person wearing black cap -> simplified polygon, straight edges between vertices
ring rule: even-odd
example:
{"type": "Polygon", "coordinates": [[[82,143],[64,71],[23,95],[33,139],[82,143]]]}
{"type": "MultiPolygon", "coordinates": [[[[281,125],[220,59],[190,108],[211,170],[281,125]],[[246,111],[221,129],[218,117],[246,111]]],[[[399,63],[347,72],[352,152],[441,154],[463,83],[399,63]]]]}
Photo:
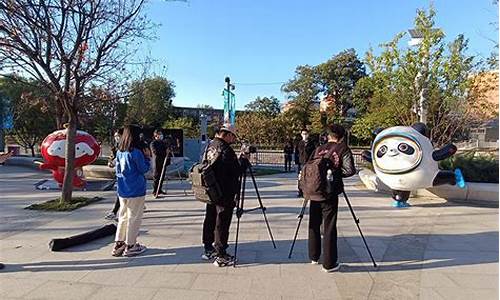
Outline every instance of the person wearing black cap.
{"type": "Polygon", "coordinates": [[[204,252],[201,259],[208,260],[214,260],[213,264],[220,267],[229,266],[234,264],[234,256],[227,254],[229,231],[234,207],[236,206],[235,197],[239,191],[240,185],[239,179],[242,172],[242,168],[240,164],[237,156],[231,146],[236,140],[235,128],[232,125],[226,124],[219,129],[218,133],[210,144],[207,149],[206,158],[213,166],[215,178],[221,189],[222,198],[215,204],[207,204],[203,229],[202,241],[204,245],[204,252]]]}
{"type": "Polygon", "coordinates": [[[322,199],[314,199],[317,201],[310,201],[309,227],[308,238],[309,257],[312,264],[317,264],[322,252],[323,254],[323,271],[328,272],[332,272],[336,271],[341,267],[338,261],[337,244],[337,228],[336,228],[338,208],[338,195],[344,191],[344,187],[342,178],[353,176],[356,172],[352,153],[344,139],[345,135],[345,129],[340,125],[334,124],[329,126],[328,131],[328,139],[327,143],[320,146],[315,150],[313,157],[324,157],[332,160],[334,168],[334,170],[329,170],[327,180],[332,182],[332,192],[322,199]],[[321,233],[320,228],[322,224],[324,229],[323,240],[323,248],[322,246],[321,233]],[[331,154],[330,158],[325,156],[331,154]]]}

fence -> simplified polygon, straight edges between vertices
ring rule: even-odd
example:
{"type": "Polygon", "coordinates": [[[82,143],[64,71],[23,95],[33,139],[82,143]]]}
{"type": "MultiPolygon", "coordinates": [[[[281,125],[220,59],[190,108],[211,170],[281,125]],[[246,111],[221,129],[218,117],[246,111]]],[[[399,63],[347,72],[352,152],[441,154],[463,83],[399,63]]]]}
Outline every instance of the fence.
{"type": "MultiPolygon", "coordinates": [[[[249,159],[251,163],[255,166],[262,166],[280,168],[284,168],[284,154],[282,150],[264,150],[258,149],[257,153],[251,154],[249,159]]],[[[359,169],[366,163],[362,158],[361,153],[364,149],[352,149],[353,156],[356,168],[359,169]]]]}

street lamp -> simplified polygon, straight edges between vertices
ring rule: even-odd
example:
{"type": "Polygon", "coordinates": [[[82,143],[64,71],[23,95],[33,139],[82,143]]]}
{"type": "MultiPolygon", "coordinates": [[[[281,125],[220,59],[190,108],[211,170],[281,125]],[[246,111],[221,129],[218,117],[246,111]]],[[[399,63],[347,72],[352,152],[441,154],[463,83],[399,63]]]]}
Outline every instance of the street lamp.
{"type": "MultiPolygon", "coordinates": [[[[425,105],[425,88],[426,90],[425,76],[422,80],[422,76],[426,74],[428,69],[427,64],[427,54],[422,59],[423,70],[419,70],[419,71],[415,79],[416,83],[420,82],[420,93],[419,102],[416,106],[416,112],[419,116],[419,122],[426,124],[427,118],[427,113],[425,105]]],[[[416,47],[420,46],[423,41],[423,33],[417,29],[409,29],[408,31],[412,39],[407,43],[411,47],[416,47]]]]}

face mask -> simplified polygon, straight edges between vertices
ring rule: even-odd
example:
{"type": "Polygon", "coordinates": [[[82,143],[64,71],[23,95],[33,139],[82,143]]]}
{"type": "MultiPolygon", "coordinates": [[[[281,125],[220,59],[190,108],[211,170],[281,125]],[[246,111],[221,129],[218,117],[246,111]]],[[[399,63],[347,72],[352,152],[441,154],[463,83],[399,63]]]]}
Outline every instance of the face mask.
{"type": "Polygon", "coordinates": [[[160,134],[158,137],[159,140],[163,140],[164,136],[160,134]]]}
{"type": "Polygon", "coordinates": [[[307,140],[308,138],[308,134],[302,134],[302,136],[303,140],[307,140]]]}
{"type": "Polygon", "coordinates": [[[114,136],[114,139],[115,143],[119,143],[120,141],[120,137],[118,136],[114,136]]]}

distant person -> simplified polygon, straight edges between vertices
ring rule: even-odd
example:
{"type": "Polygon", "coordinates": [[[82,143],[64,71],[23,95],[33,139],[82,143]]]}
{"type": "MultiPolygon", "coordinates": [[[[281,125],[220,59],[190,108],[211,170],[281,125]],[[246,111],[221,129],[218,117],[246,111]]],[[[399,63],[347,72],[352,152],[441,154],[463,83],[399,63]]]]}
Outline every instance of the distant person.
{"type": "Polygon", "coordinates": [[[333,168],[327,171],[327,181],[329,193],[325,190],[322,196],[316,199],[310,199],[309,227],[308,238],[309,257],[312,264],[317,264],[322,253],[323,255],[323,271],[328,272],[332,272],[336,271],[340,268],[340,264],[338,260],[337,241],[337,231],[338,195],[344,191],[344,187],[342,178],[353,176],[356,172],[352,153],[344,139],[346,130],[340,125],[334,124],[329,126],[327,143],[318,147],[313,154],[313,158],[323,157],[331,160],[333,168]],[[320,228],[323,224],[323,242],[320,228]]]}
{"type": "Polygon", "coordinates": [[[115,168],[118,186],[117,191],[120,202],[120,206],[118,224],[115,240],[115,244],[112,251],[112,256],[134,256],[142,253],[146,250],[145,246],[138,243],[137,238],[142,220],[146,191],[146,181],[145,174],[150,170],[150,161],[151,153],[148,147],[141,150],[141,143],[139,135],[141,130],[138,126],[129,126],[124,127],[123,133],[116,156],[116,164],[115,168]]]}
{"type": "MultiPolygon", "coordinates": [[[[302,139],[297,145],[297,149],[299,156],[299,171],[303,165],[307,162],[316,148],[317,145],[315,143],[311,137],[310,138],[309,131],[306,129],[302,129],[301,134],[302,139]]],[[[303,193],[299,186],[298,188],[298,197],[303,197],[303,193]]]]}
{"type": "Polygon", "coordinates": [[[164,167],[170,165],[170,155],[167,159],[167,152],[168,147],[167,143],[164,139],[163,133],[161,129],[156,129],[154,132],[154,139],[151,143],[150,146],[153,156],[155,164],[155,168],[153,178],[153,194],[155,197],[166,193],[162,190],[163,182],[164,178],[160,178],[164,167]]]}
{"type": "MultiPolygon", "coordinates": [[[[111,154],[108,159],[108,166],[111,168],[115,168],[115,165],[116,153],[118,149],[123,132],[123,128],[121,128],[116,130],[113,137],[113,141],[111,149],[111,154]]],[[[105,219],[110,220],[118,220],[117,215],[120,207],[120,203],[119,198],[117,195],[113,209],[107,215],[106,213],[105,219]]]]}
{"type": "Polygon", "coordinates": [[[284,154],[284,158],[285,172],[290,172],[291,170],[292,158],[294,151],[294,149],[292,141],[289,139],[285,142],[283,150],[284,154]]]}

